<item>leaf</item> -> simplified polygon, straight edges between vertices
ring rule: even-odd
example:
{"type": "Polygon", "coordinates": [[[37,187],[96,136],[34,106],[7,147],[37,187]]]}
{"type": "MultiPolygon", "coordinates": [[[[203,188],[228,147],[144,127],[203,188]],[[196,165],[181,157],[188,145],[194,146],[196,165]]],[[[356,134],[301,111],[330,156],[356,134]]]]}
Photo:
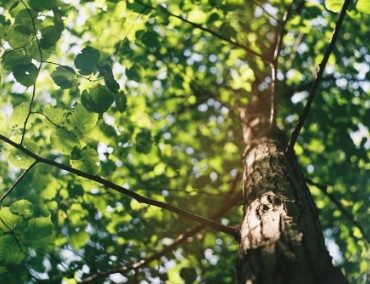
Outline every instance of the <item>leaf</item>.
{"type": "Polygon", "coordinates": [[[71,166],[84,172],[95,175],[99,172],[100,168],[100,163],[99,156],[97,152],[97,151],[92,148],[88,148],[86,147],[81,150],[76,148],[72,151],[70,163],[71,166]]]}
{"type": "Polygon", "coordinates": [[[26,255],[25,254],[21,249],[12,235],[5,235],[0,237],[0,262],[2,262],[6,264],[18,264],[22,262],[26,255]]]}
{"type": "Polygon", "coordinates": [[[100,85],[89,91],[84,90],[81,97],[81,101],[84,107],[91,112],[102,113],[106,112],[110,107],[114,101],[114,94],[108,90],[108,89],[103,86],[100,85]]]}
{"type": "Polygon", "coordinates": [[[69,117],[68,118],[69,121],[72,126],[74,131],[78,136],[82,137],[94,128],[98,120],[98,114],[89,112],[85,107],[80,104],[76,104],[69,117]]]}
{"type": "Polygon", "coordinates": [[[48,106],[49,107],[44,108],[43,113],[45,115],[54,123],[60,126],[64,125],[66,122],[68,111],[64,109],[61,108],[48,106]]]}
{"type": "Polygon", "coordinates": [[[90,239],[90,235],[87,233],[83,231],[79,231],[81,232],[73,233],[70,237],[71,244],[73,248],[78,250],[79,249],[84,246],[89,239],[90,239]]]}
{"type": "Polygon", "coordinates": [[[100,51],[89,46],[87,46],[77,55],[74,61],[74,63],[77,69],[79,69],[79,72],[84,75],[88,75],[95,71],[99,61],[100,55],[100,51]]]}
{"type": "Polygon", "coordinates": [[[30,15],[26,9],[22,9],[24,10],[19,11],[16,16],[15,18],[14,25],[14,30],[24,35],[33,35],[34,33],[33,25],[31,16],[30,15]]]}
{"type": "Polygon", "coordinates": [[[123,112],[126,110],[127,106],[127,97],[124,92],[120,92],[115,95],[115,99],[116,107],[118,111],[123,112]]]}
{"type": "Polygon", "coordinates": [[[32,63],[26,63],[22,64],[16,64],[12,70],[14,76],[17,81],[24,86],[28,87],[32,85],[33,85],[37,78],[38,74],[38,68],[32,63]]]}
{"type": "Polygon", "coordinates": [[[9,208],[10,207],[4,207],[0,208],[0,230],[4,232],[8,232],[15,229],[17,225],[21,220],[21,217],[12,213],[9,208]]]}
{"type": "Polygon", "coordinates": [[[44,10],[50,10],[57,7],[57,2],[54,0],[29,0],[29,4],[32,9],[38,12],[40,12],[44,10]]]}
{"type": "Polygon", "coordinates": [[[60,88],[65,89],[71,88],[76,85],[77,82],[75,78],[75,73],[73,69],[71,68],[66,67],[58,66],[55,71],[51,74],[51,76],[56,85],[58,85],[60,88]]]}
{"type": "Polygon", "coordinates": [[[108,90],[114,93],[117,93],[120,87],[118,83],[115,79],[112,71],[112,67],[110,62],[106,62],[105,64],[99,67],[99,71],[102,76],[103,76],[105,83],[106,86],[108,90]]]}
{"type": "MultiPolygon", "coordinates": [[[[11,148],[9,150],[7,158],[8,162],[17,167],[23,169],[27,169],[35,160],[31,157],[21,151],[17,149],[11,148]]],[[[23,146],[28,150],[32,152],[36,152],[38,148],[37,144],[31,140],[27,140],[29,139],[23,141],[23,146]]]]}
{"type": "Polygon", "coordinates": [[[25,64],[26,63],[31,63],[31,58],[28,56],[22,51],[14,51],[6,54],[4,56],[2,60],[2,65],[6,70],[10,70],[11,71],[14,67],[16,65],[20,63],[21,62],[25,64]]]}
{"type": "Polygon", "coordinates": [[[358,0],[356,6],[357,9],[361,12],[365,14],[370,14],[370,0],[358,0]]]}
{"type": "Polygon", "coordinates": [[[70,154],[74,147],[78,146],[78,142],[79,142],[77,138],[73,133],[69,132],[68,131],[61,128],[59,128],[51,132],[50,139],[50,141],[53,147],[59,151],[63,154],[70,154]]]}
{"type": "Polygon", "coordinates": [[[12,114],[10,118],[10,123],[11,125],[20,129],[23,129],[25,120],[26,120],[29,110],[29,103],[27,102],[25,102],[20,104],[15,107],[12,114]]]}
{"type": "Polygon", "coordinates": [[[60,38],[61,37],[61,33],[59,29],[58,31],[54,26],[49,26],[41,30],[41,34],[42,36],[39,42],[40,42],[40,47],[43,49],[48,49],[54,46],[60,38]]]}
{"type": "Polygon", "coordinates": [[[10,207],[10,211],[15,214],[20,215],[26,218],[32,216],[33,212],[33,205],[30,201],[23,199],[22,199],[13,203],[10,207]]]}
{"type": "Polygon", "coordinates": [[[27,239],[32,246],[39,247],[43,247],[45,246],[53,239],[54,235],[54,226],[52,222],[50,217],[37,217],[39,218],[34,218],[29,221],[26,228],[25,233],[25,235],[31,236],[27,239]]]}
{"type": "Polygon", "coordinates": [[[152,139],[150,130],[146,129],[142,129],[136,136],[136,144],[135,146],[137,151],[141,153],[145,153],[146,154],[150,152],[152,145],[152,139]]]}
{"type": "Polygon", "coordinates": [[[344,0],[325,0],[325,7],[329,10],[336,13],[340,12],[342,7],[344,3],[344,0]]]}
{"type": "Polygon", "coordinates": [[[194,283],[197,277],[197,274],[195,268],[191,267],[190,268],[184,267],[185,268],[181,268],[180,273],[181,278],[183,278],[184,279],[186,283],[194,283]]]}

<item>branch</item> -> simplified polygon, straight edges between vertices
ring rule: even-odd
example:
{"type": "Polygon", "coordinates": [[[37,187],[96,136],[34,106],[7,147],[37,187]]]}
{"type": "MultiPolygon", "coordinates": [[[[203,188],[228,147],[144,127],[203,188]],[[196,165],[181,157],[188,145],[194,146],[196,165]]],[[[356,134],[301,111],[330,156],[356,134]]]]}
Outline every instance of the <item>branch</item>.
{"type": "Polygon", "coordinates": [[[290,4],[288,9],[283,16],[282,23],[279,27],[276,33],[275,40],[274,48],[273,57],[270,63],[271,71],[271,86],[270,119],[270,125],[276,125],[277,111],[277,86],[276,88],[277,80],[278,59],[282,47],[283,39],[286,33],[285,27],[289,18],[294,4],[294,0],[292,0],[291,4],[290,4]]]}
{"type": "Polygon", "coordinates": [[[369,238],[361,225],[358,221],[357,222],[351,213],[350,213],[338,199],[336,199],[334,195],[327,191],[328,187],[329,186],[317,183],[308,178],[305,179],[307,183],[316,187],[328,197],[343,214],[351,223],[359,229],[362,234],[364,239],[369,243],[369,238]]]}
{"type": "Polygon", "coordinates": [[[43,56],[39,40],[37,36],[37,31],[35,21],[30,10],[23,0],[21,0],[22,3],[25,7],[31,19],[34,32],[39,54],[40,63],[37,72],[37,74],[33,87],[32,95],[29,107],[28,113],[24,122],[23,130],[21,138],[20,145],[22,145],[24,140],[27,128],[28,121],[30,117],[32,111],[32,107],[35,96],[36,90],[36,81],[42,67],[43,61],[43,56]]]}
{"type": "MultiPolygon", "coordinates": [[[[99,272],[81,280],[79,283],[95,283],[95,281],[99,279],[104,278],[112,274],[117,273],[125,274],[132,270],[137,270],[146,266],[153,261],[159,259],[178,247],[180,245],[185,242],[191,237],[199,232],[205,228],[201,223],[190,228],[184,233],[180,235],[175,239],[173,243],[163,248],[161,251],[157,252],[150,256],[134,263],[124,266],[115,268],[110,270],[99,272]]],[[[240,176],[236,176],[233,182],[230,190],[228,195],[231,196],[225,200],[223,205],[220,210],[214,213],[210,218],[216,220],[220,218],[237,204],[237,202],[241,200],[242,195],[240,191],[234,192],[236,188],[237,182],[240,176]]]]}
{"type": "MultiPolygon", "coordinates": [[[[199,24],[193,22],[186,19],[181,16],[174,14],[167,9],[163,6],[159,6],[162,11],[168,15],[172,17],[176,18],[196,28],[212,35],[218,38],[235,46],[243,49],[249,52],[255,56],[260,58],[265,63],[269,64],[270,62],[267,58],[260,53],[256,51],[243,44],[239,43],[216,32],[199,24]]],[[[134,1],[147,8],[151,10],[156,10],[156,7],[150,5],[142,2],[141,0],[134,0],[134,1]]]]}
{"type": "Polygon", "coordinates": [[[130,197],[141,203],[150,205],[170,211],[194,221],[198,222],[204,225],[209,226],[217,230],[233,236],[236,238],[238,237],[238,233],[233,227],[225,226],[219,223],[209,219],[190,212],[172,205],[165,202],[155,200],[141,195],[128,189],[118,185],[99,176],[90,174],[63,164],[56,162],[56,161],[47,159],[40,156],[4,136],[0,133],[0,139],[31,157],[38,162],[49,165],[53,167],[57,168],[98,183],[105,187],[109,188],[122,194],[130,197]]]}
{"type": "Polygon", "coordinates": [[[0,206],[3,201],[16,187],[25,177],[37,163],[36,161],[30,165],[19,177],[14,183],[4,194],[0,199],[0,206]]]}
{"type": "Polygon", "coordinates": [[[353,1],[349,0],[345,0],[343,5],[334,30],[332,38],[321,62],[319,68],[317,75],[312,84],[307,102],[303,111],[301,114],[297,125],[293,131],[289,142],[285,152],[293,151],[296,142],[305,121],[308,115],[310,110],[319,85],[323,76],[324,71],[329,58],[335,46],[338,36],[341,27],[347,10],[349,6],[349,4],[353,1]]]}
{"type": "Polygon", "coordinates": [[[1,59],[7,55],[8,54],[16,51],[20,49],[23,49],[28,45],[35,39],[33,38],[25,44],[21,46],[14,48],[10,50],[4,50],[4,53],[0,56],[0,60],[1,59]]]}
{"type": "Polygon", "coordinates": [[[267,8],[263,7],[263,5],[258,3],[258,2],[254,0],[250,0],[250,2],[261,9],[266,15],[273,19],[279,24],[282,22],[279,19],[273,15],[267,10],[265,9],[267,8]]]}

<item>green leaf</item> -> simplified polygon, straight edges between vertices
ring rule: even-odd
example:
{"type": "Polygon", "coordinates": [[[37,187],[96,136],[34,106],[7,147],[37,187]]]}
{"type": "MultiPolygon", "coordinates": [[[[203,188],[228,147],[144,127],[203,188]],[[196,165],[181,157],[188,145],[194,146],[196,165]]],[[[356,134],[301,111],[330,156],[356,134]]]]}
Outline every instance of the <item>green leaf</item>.
{"type": "Polygon", "coordinates": [[[99,62],[100,54],[99,50],[93,48],[89,46],[87,46],[77,55],[74,61],[74,63],[77,69],[79,69],[79,72],[84,75],[88,75],[95,71],[99,62]]]}
{"type": "Polygon", "coordinates": [[[97,151],[92,148],[88,148],[86,147],[81,150],[77,148],[76,148],[72,151],[70,163],[71,166],[84,172],[95,175],[99,172],[100,168],[100,163],[99,156],[97,152],[97,151]]]}
{"type": "Polygon", "coordinates": [[[116,107],[118,111],[123,112],[126,110],[127,106],[127,97],[124,92],[120,92],[115,95],[115,99],[116,107]]]}
{"type": "Polygon", "coordinates": [[[87,233],[83,231],[79,231],[81,232],[73,233],[70,237],[70,239],[72,247],[77,250],[84,246],[89,239],[90,239],[90,235],[87,233]]]}
{"type": "Polygon", "coordinates": [[[98,70],[99,70],[100,74],[103,76],[107,89],[114,93],[117,93],[120,87],[117,81],[115,79],[112,70],[111,62],[107,62],[102,66],[100,66],[98,70]]]}
{"type": "Polygon", "coordinates": [[[136,136],[136,144],[135,146],[137,151],[141,153],[145,153],[146,154],[150,152],[152,145],[152,138],[150,130],[146,129],[142,129],[136,136]]]}
{"type": "Polygon", "coordinates": [[[51,217],[37,217],[39,218],[34,218],[29,221],[26,228],[25,233],[26,236],[30,236],[27,240],[32,246],[39,247],[43,247],[45,246],[53,239],[54,235],[54,226],[50,218],[51,217]]]}
{"type": "Polygon", "coordinates": [[[127,9],[129,9],[137,13],[145,15],[150,14],[151,10],[148,8],[142,5],[141,4],[134,1],[132,2],[127,1],[127,9]]]}
{"type": "Polygon", "coordinates": [[[67,117],[69,113],[68,112],[67,110],[61,108],[48,106],[49,107],[44,108],[43,113],[45,115],[54,123],[60,126],[63,126],[66,122],[67,117]]]}
{"type": "Polygon", "coordinates": [[[70,154],[74,147],[78,146],[78,142],[79,142],[76,136],[72,133],[68,131],[61,128],[59,128],[51,132],[50,139],[50,141],[53,147],[59,151],[63,154],[70,154]]]}
{"type": "Polygon", "coordinates": [[[26,45],[28,43],[29,43],[33,36],[32,34],[26,35],[18,30],[17,30],[15,26],[11,26],[13,27],[8,28],[5,35],[4,34],[3,39],[7,41],[13,49],[14,48],[18,48],[18,47],[26,45]]]}
{"type": "Polygon", "coordinates": [[[108,89],[103,86],[100,85],[89,91],[84,90],[81,97],[81,101],[85,108],[91,112],[102,113],[106,112],[110,107],[114,101],[114,94],[108,90],[108,89]]]}
{"type": "MultiPolygon", "coordinates": [[[[34,33],[33,24],[32,19],[29,13],[26,9],[22,9],[24,10],[19,11],[16,16],[15,18],[14,25],[14,30],[24,35],[33,35],[34,33]]],[[[35,16],[35,14],[32,15],[35,16]]]]}
{"type": "Polygon", "coordinates": [[[12,71],[15,78],[19,83],[27,87],[33,85],[37,78],[38,74],[38,68],[32,63],[26,63],[22,64],[16,64],[12,70],[12,71]]]}
{"type": "Polygon", "coordinates": [[[71,68],[62,66],[58,66],[55,71],[51,74],[51,76],[56,85],[58,85],[60,88],[65,89],[71,88],[77,84],[77,80],[75,78],[75,71],[71,68]]]}
{"type": "Polygon", "coordinates": [[[38,12],[40,12],[44,10],[50,10],[57,7],[57,2],[54,0],[29,0],[29,4],[32,9],[38,12]]]}
{"type": "Polygon", "coordinates": [[[25,252],[23,252],[12,235],[5,235],[0,237],[0,262],[2,262],[6,264],[13,264],[13,265],[21,263],[22,261],[25,257],[25,252]]]}
{"type": "Polygon", "coordinates": [[[78,136],[82,137],[94,128],[98,120],[98,114],[89,112],[85,107],[80,104],[76,104],[69,117],[68,118],[69,121],[72,126],[74,131],[78,136]]]}
{"type": "Polygon", "coordinates": [[[4,207],[0,208],[0,230],[4,232],[8,232],[15,229],[17,225],[21,220],[21,217],[12,213],[9,208],[10,207],[4,207]]]}
{"type": "Polygon", "coordinates": [[[356,6],[357,9],[361,12],[365,14],[370,14],[370,0],[358,0],[356,6]]]}
{"type": "Polygon", "coordinates": [[[182,277],[185,281],[185,283],[194,283],[197,277],[197,274],[195,268],[189,267],[191,268],[184,267],[186,268],[181,268],[180,273],[181,279],[182,277]]]}
{"type": "Polygon", "coordinates": [[[10,211],[15,214],[20,215],[26,218],[32,216],[33,212],[33,205],[30,201],[23,199],[22,199],[13,203],[10,207],[10,211]]]}
{"type": "Polygon", "coordinates": [[[336,13],[340,12],[342,7],[344,3],[344,0],[325,0],[325,5],[327,9],[331,11],[336,13]]]}
{"type": "Polygon", "coordinates": [[[29,110],[29,103],[27,102],[25,102],[20,104],[15,107],[12,114],[10,118],[10,125],[11,125],[20,129],[23,129],[25,120],[26,120],[29,110]]]}
{"type": "MultiPolygon", "coordinates": [[[[35,160],[31,157],[21,151],[17,149],[11,148],[9,150],[7,158],[8,162],[17,167],[23,169],[27,169],[35,160]]],[[[32,152],[37,152],[38,147],[36,143],[31,140],[27,140],[29,139],[23,141],[23,146],[28,150],[32,152]]]]}
{"type": "Polygon", "coordinates": [[[27,63],[31,63],[31,58],[25,54],[25,52],[17,50],[17,51],[10,52],[4,55],[3,59],[2,60],[2,65],[6,70],[10,70],[11,71],[14,67],[14,66],[19,64],[21,62],[25,64],[27,63]]]}
{"type": "Polygon", "coordinates": [[[43,49],[48,49],[54,46],[57,42],[60,39],[61,35],[60,31],[58,30],[53,26],[49,26],[41,30],[41,34],[42,36],[39,42],[40,42],[40,47],[43,49]]]}

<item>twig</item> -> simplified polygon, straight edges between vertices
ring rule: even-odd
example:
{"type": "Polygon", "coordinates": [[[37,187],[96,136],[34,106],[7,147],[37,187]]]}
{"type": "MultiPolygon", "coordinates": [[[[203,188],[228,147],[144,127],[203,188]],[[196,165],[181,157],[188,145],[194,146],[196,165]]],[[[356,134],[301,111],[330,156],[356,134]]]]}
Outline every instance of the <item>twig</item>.
{"type": "Polygon", "coordinates": [[[122,194],[130,197],[141,203],[147,204],[173,212],[181,216],[185,217],[189,219],[211,227],[217,230],[233,236],[238,239],[238,234],[236,230],[232,227],[226,226],[214,221],[196,214],[172,205],[165,202],[155,200],[141,195],[128,189],[103,178],[103,177],[97,175],[93,175],[69,166],[42,157],[27,149],[21,145],[0,134],[0,139],[31,157],[38,162],[49,165],[53,167],[57,168],[98,183],[105,187],[109,188],[122,194]]]}
{"type": "Polygon", "coordinates": [[[268,16],[273,19],[278,23],[282,23],[281,22],[278,18],[273,15],[268,11],[267,11],[265,7],[262,7],[264,6],[258,3],[258,2],[254,0],[250,0],[250,2],[254,4],[254,5],[258,7],[268,16]]]}
{"type": "Polygon", "coordinates": [[[271,71],[271,88],[270,111],[270,125],[275,125],[277,117],[277,86],[276,88],[278,78],[277,77],[278,61],[280,52],[282,47],[283,39],[286,33],[285,27],[290,16],[294,2],[294,0],[290,3],[288,10],[284,14],[281,25],[276,32],[274,48],[273,57],[270,63],[271,71]]]}
{"type": "Polygon", "coordinates": [[[7,55],[7,54],[11,53],[20,49],[23,49],[28,45],[34,40],[34,36],[32,39],[25,44],[21,46],[14,48],[10,50],[5,50],[3,54],[0,56],[0,60],[1,59],[7,55]]]}
{"type": "Polygon", "coordinates": [[[0,206],[3,201],[16,187],[25,177],[37,163],[37,161],[35,161],[22,173],[14,183],[4,194],[0,199],[0,206]]]}
{"type": "Polygon", "coordinates": [[[37,74],[33,87],[32,95],[29,107],[28,113],[24,122],[23,130],[21,138],[20,145],[22,145],[24,140],[27,128],[28,121],[31,114],[33,104],[36,92],[36,86],[37,78],[41,70],[43,62],[43,56],[39,40],[37,37],[37,31],[34,19],[30,10],[23,0],[21,0],[22,3],[25,7],[31,19],[35,36],[40,58],[39,57],[40,63],[37,72],[37,74]]]}
{"type": "MultiPolygon", "coordinates": [[[[165,12],[168,16],[174,17],[184,22],[189,24],[195,28],[196,28],[212,35],[218,38],[235,46],[243,49],[249,52],[255,56],[258,57],[264,62],[268,64],[270,63],[269,59],[268,59],[260,53],[254,50],[243,44],[237,42],[218,33],[217,32],[205,27],[201,25],[188,20],[179,15],[174,14],[164,7],[160,5],[160,9],[165,12]]],[[[152,10],[156,10],[156,7],[154,7],[139,0],[133,0],[143,6],[148,8],[152,10]]]]}
{"type": "Polygon", "coordinates": [[[305,179],[307,183],[316,187],[328,197],[343,214],[352,224],[358,228],[366,241],[369,242],[369,238],[361,225],[358,221],[356,221],[352,214],[348,211],[338,199],[336,199],[334,195],[327,191],[328,187],[327,185],[320,184],[315,182],[308,178],[305,179]]]}
{"type": "MultiPolygon", "coordinates": [[[[176,238],[173,243],[167,246],[161,250],[148,257],[134,263],[109,270],[105,271],[99,272],[86,278],[81,280],[79,283],[93,283],[97,280],[115,273],[119,273],[123,274],[127,273],[132,270],[137,270],[146,266],[150,263],[154,261],[159,259],[178,247],[180,245],[185,242],[191,237],[199,232],[205,228],[202,224],[197,224],[199,225],[194,226],[176,238]]],[[[236,176],[232,183],[230,191],[231,195],[229,194],[230,197],[225,200],[223,205],[220,210],[219,210],[211,216],[211,219],[217,220],[226,213],[237,204],[237,202],[241,200],[242,196],[240,191],[235,192],[237,183],[239,176],[236,176]]]]}
{"type": "Polygon", "coordinates": [[[319,66],[318,72],[312,84],[306,104],[299,118],[298,124],[292,132],[290,140],[286,149],[286,153],[292,151],[305,121],[308,115],[310,110],[319,85],[323,76],[324,71],[329,58],[333,50],[338,37],[339,33],[341,27],[347,10],[352,0],[345,0],[343,5],[334,30],[333,35],[330,41],[329,45],[319,66]]]}

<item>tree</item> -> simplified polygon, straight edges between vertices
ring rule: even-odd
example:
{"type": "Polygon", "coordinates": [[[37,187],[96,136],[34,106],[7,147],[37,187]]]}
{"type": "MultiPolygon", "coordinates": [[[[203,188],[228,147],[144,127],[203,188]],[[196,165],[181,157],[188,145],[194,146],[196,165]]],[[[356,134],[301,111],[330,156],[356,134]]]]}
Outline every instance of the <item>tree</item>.
{"type": "Polygon", "coordinates": [[[310,2],[303,1],[207,0],[192,1],[102,0],[63,1],[59,0],[0,0],[1,79],[0,120],[2,195],[0,199],[0,280],[5,283],[104,283],[233,283],[364,283],[368,281],[369,261],[366,215],[368,209],[369,167],[369,95],[369,1],[333,0],[310,2]]]}

